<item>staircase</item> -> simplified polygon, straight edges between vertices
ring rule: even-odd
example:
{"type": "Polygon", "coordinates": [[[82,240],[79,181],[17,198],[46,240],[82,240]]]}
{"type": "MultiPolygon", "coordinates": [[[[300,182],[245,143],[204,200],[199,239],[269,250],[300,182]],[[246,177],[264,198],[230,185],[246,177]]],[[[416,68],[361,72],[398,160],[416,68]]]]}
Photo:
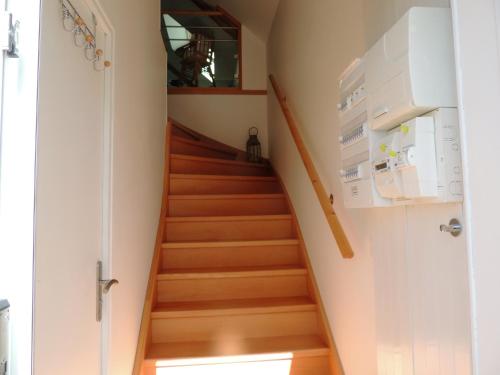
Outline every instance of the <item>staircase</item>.
{"type": "Polygon", "coordinates": [[[312,375],[341,374],[334,345],[326,324],[293,210],[279,180],[268,164],[253,164],[246,162],[244,153],[196,133],[179,124],[170,124],[167,147],[169,164],[166,172],[164,206],[157,251],[154,259],[142,325],[134,374],[152,375],[211,374],[312,375]]]}

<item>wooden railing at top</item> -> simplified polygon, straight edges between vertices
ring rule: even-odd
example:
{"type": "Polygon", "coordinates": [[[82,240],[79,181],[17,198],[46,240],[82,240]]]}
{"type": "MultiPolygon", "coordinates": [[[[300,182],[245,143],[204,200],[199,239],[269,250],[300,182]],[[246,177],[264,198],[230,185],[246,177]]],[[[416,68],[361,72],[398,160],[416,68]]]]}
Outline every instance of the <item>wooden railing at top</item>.
{"type": "Polygon", "coordinates": [[[286,97],[274,76],[269,77],[281,108],[286,119],[291,133],[301,157],[313,186],[325,215],[343,258],[351,259],[354,255],[352,248],[340,222],[338,217],[335,212],[317,171],[310,155],[300,134],[297,123],[288,105],[286,97]]]}

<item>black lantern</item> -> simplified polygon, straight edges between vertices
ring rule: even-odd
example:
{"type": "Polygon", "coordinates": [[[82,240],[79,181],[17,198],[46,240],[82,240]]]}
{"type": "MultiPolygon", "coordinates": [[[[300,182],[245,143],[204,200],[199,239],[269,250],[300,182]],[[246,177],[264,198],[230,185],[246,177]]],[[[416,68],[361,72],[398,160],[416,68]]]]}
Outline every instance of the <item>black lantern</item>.
{"type": "Polygon", "coordinates": [[[248,161],[254,163],[260,163],[262,159],[261,154],[261,145],[257,137],[258,133],[258,129],[255,127],[249,128],[249,138],[246,145],[247,157],[248,161]]]}

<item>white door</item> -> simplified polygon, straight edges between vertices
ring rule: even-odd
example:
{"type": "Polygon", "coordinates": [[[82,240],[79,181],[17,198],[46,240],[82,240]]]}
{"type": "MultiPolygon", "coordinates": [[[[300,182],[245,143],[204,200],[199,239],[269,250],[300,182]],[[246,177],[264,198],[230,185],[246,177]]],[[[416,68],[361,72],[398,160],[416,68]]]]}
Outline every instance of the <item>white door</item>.
{"type": "MultiPolygon", "coordinates": [[[[102,322],[96,322],[96,262],[102,259],[107,233],[107,200],[108,183],[103,176],[110,174],[107,168],[106,121],[106,73],[97,69],[85,55],[85,47],[81,46],[77,35],[63,27],[61,1],[48,0],[43,2],[41,21],[37,163],[35,267],[35,345],[34,374],[39,375],[96,375],[101,372],[102,322]]],[[[95,18],[85,1],[63,1],[74,17],[75,8],[82,19],[97,36],[97,42],[104,50],[106,43],[104,33],[95,31],[95,18]]],[[[72,20],[66,18],[67,28],[73,24],[72,20]]]]}
{"type": "Polygon", "coordinates": [[[462,204],[446,204],[442,205],[420,206],[407,207],[408,240],[407,260],[414,362],[414,375],[471,375],[471,348],[470,311],[468,277],[468,262],[466,246],[466,234],[455,237],[447,233],[440,232],[440,224],[448,225],[450,219],[456,218],[464,225],[462,204]]]}
{"type": "Polygon", "coordinates": [[[471,375],[471,364],[470,303],[468,281],[468,264],[466,246],[466,232],[457,237],[440,231],[440,226],[455,218],[463,223],[462,204],[436,204],[432,205],[420,205],[378,210],[376,214],[380,216],[373,235],[375,274],[375,286],[377,317],[378,375],[471,375]]]}

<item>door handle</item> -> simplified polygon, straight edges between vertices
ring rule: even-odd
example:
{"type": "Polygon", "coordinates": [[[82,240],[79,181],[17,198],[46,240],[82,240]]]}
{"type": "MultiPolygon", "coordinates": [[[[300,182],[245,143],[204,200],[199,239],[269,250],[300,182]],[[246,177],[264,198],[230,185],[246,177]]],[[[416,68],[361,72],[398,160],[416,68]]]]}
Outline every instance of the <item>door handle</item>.
{"type": "Polygon", "coordinates": [[[100,280],[100,283],[102,288],[102,292],[105,294],[107,294],[110,290],[113,285],[118,284],[119,284],[118,280],[114,279],[110,279],[112,280],[100,280]]]}
{"type": "Polygon", "coordinates": [[[442,232],[449,233],[454,237],[458,237],[461,233],[463,228],[461,223],[456,219],[455,218],[450,220],[449,225],[443,225],[445,224],[440,225],[440,231],[442,232]]]}
{"type": "Polygon", "coordinates": [[[96,321],[101,323],[102,318],[103,294],[107,294],[114,285],[119,284],[118,280],[115,279],[105,280],[102,279],[102,262],[98,260],[96,268],[96,321]]]}

